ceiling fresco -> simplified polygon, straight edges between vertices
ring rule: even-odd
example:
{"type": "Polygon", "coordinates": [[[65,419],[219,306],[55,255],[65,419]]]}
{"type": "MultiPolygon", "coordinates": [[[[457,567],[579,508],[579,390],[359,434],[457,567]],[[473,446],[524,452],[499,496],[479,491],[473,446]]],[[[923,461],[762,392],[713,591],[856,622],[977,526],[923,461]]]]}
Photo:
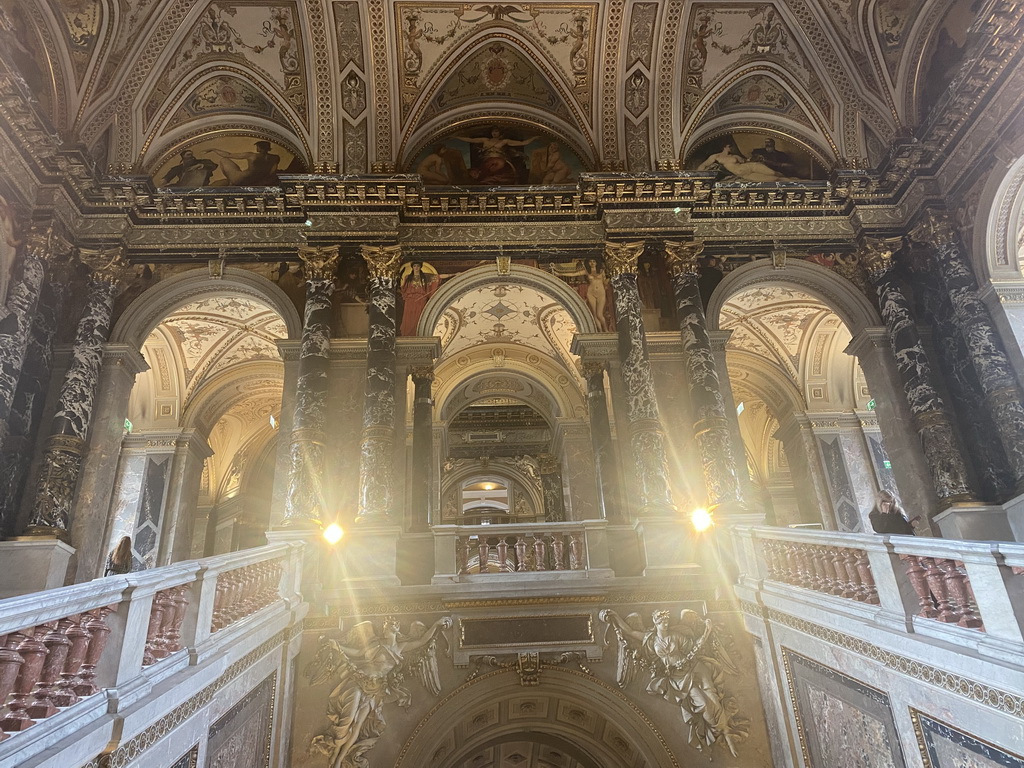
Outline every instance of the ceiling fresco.
{"type": "MultiPolygon", "coordinates": [[[[978,10],[978,0],[845,0],[714,3],[597,1],[493,4],[399,0],[308,0],[109,0],[0,0],[0,37],[26,81],[65,138],[85,144],[102,163],[154,173],[189,143],[227,131],[297,148],[306,168],[325,163],[346,173],[417,168],[431,147],[473,125],[516,124],[523,140],[535,134],[558,146],[568,168],[578,171],[567,155],[589,155],[579,168],[645,170],[686,157],[709,131],[765,129],[829,153],[828,165],[876,160],[901,126],[913,125],[948,86],[952,69],[962,55],[965,33],[978,10]],[[919,105],[913,95],[918,77],[924,90],[919,105]]],[[[507,184],[508,174],[495,177],[495,184],[507,184]]]]}
{"type": "Polygon", "coordinates": [[[181,362],[185,387],[183,400],[187,404],[199,385],[213,376],[235,366],[252,361],[280,361],[276,341],[287,337],[285,325],[279,315],[269,307],[245,298],[226,296],[196,301],[184,306],[167,316],[161,324],[176,344],[175,357],[181,362]]]}
{"type": "Polygon", "coordinates": [[[433,332],[442,339],[442,358],[448,358],[479,344],[503,343],[528,347],[548,352],[552,358],[560,360],[568,371],[576,372],[575,357],[569,351],[572,338],[576,331],[576,325],[557,299],[534,288],[510,283],[483,286],[464,293],[445,309],[433,332]]]}

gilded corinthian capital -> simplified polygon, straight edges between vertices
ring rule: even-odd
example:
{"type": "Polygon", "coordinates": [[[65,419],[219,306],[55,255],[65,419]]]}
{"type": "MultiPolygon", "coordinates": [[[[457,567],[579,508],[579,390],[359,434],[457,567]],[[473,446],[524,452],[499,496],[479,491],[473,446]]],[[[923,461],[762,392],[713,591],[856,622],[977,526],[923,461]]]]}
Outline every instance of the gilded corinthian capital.
{"type": "Polygon", "coordinates": [[[704,248],[703,240],[696,239],[692,241],[683,243],[679,242],[666,241],[664,245],[666,262],[671,275],[676,276],[682,275],[696,277],[698,273],[698,258],[704,248]]]}
{"type": "Polygon", "coordinates": [[[911,230],[910,236],[915,242],[929,243],[940,247],[955,242],[959,233],[947,212],[929,208],[920,223],[911,230]]]}
{"type": "Polygon", "coordinates": [[[858,253],[858,258],[873,281],[877,281],[890,271],[893,265],[893,254],[902,247],[903,240],[900,236],[891,238],[865,238],[858,253]]]}
{"type": "Polygon", "coordinates": [[[91,271],[93,280],[115,284],[121,282],[125,276],[130,266],[124,257],[124,249],[122,245],[118,244],[113,246],[96,248],[79,247],[78,257],[91,271]]]}
{"type": "Polygon", "coordinates": [[[607,275],[611,278],[626,274],[637,274],[638,261],[644,250],[644,243],[640,241],[626,243],[619,243],[605,242],[604,246],[605,250],[604,255],[607,275]]]}
{"type": "Polygon", "coordinates": [[[299,248],[298,255],[303,264],[304,273],[307,279],[322,280],[329,280],[333,278],[339,258],[339,246],[311,246],[299,248]]]}
{"type": "Polygon", "coordinates": [[[387,246],[361,245],[361,253],[368,267],[370,278],[397,279],[401,257],[401,246],[396,244],[387,246]]]}

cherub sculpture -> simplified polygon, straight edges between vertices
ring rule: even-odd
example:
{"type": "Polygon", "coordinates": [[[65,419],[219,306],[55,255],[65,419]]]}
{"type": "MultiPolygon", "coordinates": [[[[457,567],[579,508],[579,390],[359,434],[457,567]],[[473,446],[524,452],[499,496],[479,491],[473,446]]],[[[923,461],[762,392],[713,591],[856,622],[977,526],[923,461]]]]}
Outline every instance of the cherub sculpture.
{"type": "Polygon", "coordinates": [[[737,756],[736,745],[748,735],[749,720],[738,715],[735,699],[723,690],[724,675],[738,672],[718,637],[711,621],[702,618],[693,610],[683,610],[677,621],[672,621],[668,610],[658,610],[651,615],[655,628],[645,629],[640,614],[632,613],[624,619],[612,610],[601,610],[599,618],[614,628],[618,641],[617,682],[623,689],[632,682],[638,669],[650,670],[650,679],[646,688],[647,693],[660,696],[679,707],[684,721],[689,727],[688,742],[698,750],[723,742],[733,756],[737,756]]]}
{"type": "Polygon", "coordinates": [[[440,681],[437,663],[436,642],[440,630],[452,627],[451,618],[443,617],[429,627],[418,621],[412,622],[407,635],[401,634],[398,620],[387,616],[377,634],[371,621],[363,621],[352,627],[340,642],[325,637],[320,639],[316,655],[305,671],[311,685],[317,685],[336,677],[338,682],[328,698],[327,717],[332,724],[325,732],[314,737],[309,744],[309,752],[328,755],[330,768],[366,768],[366,754],[382,735],[386,726],[382,705],[394,702],[403,707],[411,705],[411,693],[404,684],[408,676],[415,675],[433,695],[440,694],[440,681]]]}

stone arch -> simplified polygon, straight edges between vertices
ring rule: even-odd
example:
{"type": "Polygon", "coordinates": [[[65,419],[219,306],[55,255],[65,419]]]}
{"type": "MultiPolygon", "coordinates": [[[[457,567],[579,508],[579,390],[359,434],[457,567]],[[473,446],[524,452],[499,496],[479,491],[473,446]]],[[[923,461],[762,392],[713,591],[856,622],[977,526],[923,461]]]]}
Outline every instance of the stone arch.
{"type": "MultiPolygon", "coordinates": [[[[519,468],[508,462],[501,462],[496,469],[492,461],[487,469],[469,464],[456,468],[449,475],[441,477],[441,500],[445,499],[453,488],[461,488],[464,483],[472,478],[483,478],[484,475],[512,482],[518,490],[524,490],[535,513],[542,516],[544,508],[543,497],[539,479],[535,480],[519,468]]],[[[443,518],[432,522],[436,524],[446,522],[443,518]]]]}
{"type": "Polygon", "coordinates": [[[710,330],[719,330],[722,306],[733,296],[748,288],[765,285],[787,285],[806,292],[822,301],[838,315],[854,337],[865,329],[882,325],[881,318],[872,303],[853,284],[824,267],[802,260],[790,260],[782,270],[775,270],[768,259],[750,262],[727,274],[712,294],[707,309],[707,319],[710,330]]]}
{"type": "Polygon", "coordinates": [[[302,322],[293,303],[279,287],[264,277],[244,269],[230,266],[225,268],[222,279],[213,280],[206,269],[197,269],[162,280],[133,301],[117,321],[111,334],[110,342],[126,344],[140,350],[148,335],[168,314],[193,301],[206,298],[235,294],[256,300],[269,306],[277,312],[285,323],[288,339],[298,339],[301,334],[302,322]]]}
{"type": "Polygon", "coordinates": [[[436,704],[415,728],[396,759],[395,768],[412,768],[427,765],[449,768],[472,756],[474,751],[497,739],[503,740],[510,735],[528,733],[560,739],[574,746],[591,760],[594,768],[606,768],[639,763],[664,768],[679,768],[680,762],[640,707],[619,690],[591,675],[568,669],[544,669],[538,685],[524,689],[515,671],[503,670],[482,675],[462,685],[436,704]],[[514,720],[503,716],[476,731],[461,744],[449,737],[455,723],[472,720],[483,708],[492,708],[497,704],[500,712],[514,705],[513,700],[526,698],[524,691],[537,700],[548,699],[547,709],[556,708],[562,703],[581,713],[581,724],[572,723],[571,718],[551,719],[519,709],[514,720]],[[602,737],[587,730],[586,725],[597,719],[603,720],[602,737]],[[479,692],[485,688],[488,694],[482,700],[479,692]]]}
{"type": "Polygon", "coordinates": [[[481,286],[497,282],[516,284],[532,287],[553,297],[561,303],[576,325],[578,333],[598,333],[596,322],[582,298],[564,283],[543,270],[532,267],[512,264],[507,275],[498,274],[495,265],[483,265],[466,271],[444,283],[427,304],[417,326],[417,335],[430,336],[445,309],[463,293],[481,286]]]}
{"type": "MultiPolygon", "coordinates": [[[[1024,156],[1018,156],[1003,175],[992,174],[979,199],[973,234],[972,252],[975,274],[982,284],[990,280],[1019,280],[1023,278],[1021,261],[1024,257],[1024,240],[1021,235],[1024,231],[1024,156]]],[[[1024,140],[1017,143],[1024,145],[1024,140]]]]}

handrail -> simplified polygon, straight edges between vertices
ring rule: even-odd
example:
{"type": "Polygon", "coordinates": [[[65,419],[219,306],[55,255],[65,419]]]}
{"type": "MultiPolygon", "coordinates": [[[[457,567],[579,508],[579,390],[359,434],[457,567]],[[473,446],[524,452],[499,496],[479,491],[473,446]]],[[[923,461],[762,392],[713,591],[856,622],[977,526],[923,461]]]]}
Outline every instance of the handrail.
{"type": "Polygon", "coordinates": [[[102,578],[94,581],[0,601],[0,742],[99,692],[102,688],[121,686],[185,648],[197,649],[211,642],[215,634],[261,609],[294,597],[301,566],[301,544],[280,544],[174,564],[147,571],[102,578]]]}
{"type": "Polygon", "coordinates": [[[907,626],[923,632],[936,623],[951,625],[1013,643],[1024,643],[1024,545],[1010,542],[967,541],[907,536],[798,531],[782,528],[736,526],[732,529],[744,578],[762,579],[879,606],[883,610],[906,617],[907,626]]]}

